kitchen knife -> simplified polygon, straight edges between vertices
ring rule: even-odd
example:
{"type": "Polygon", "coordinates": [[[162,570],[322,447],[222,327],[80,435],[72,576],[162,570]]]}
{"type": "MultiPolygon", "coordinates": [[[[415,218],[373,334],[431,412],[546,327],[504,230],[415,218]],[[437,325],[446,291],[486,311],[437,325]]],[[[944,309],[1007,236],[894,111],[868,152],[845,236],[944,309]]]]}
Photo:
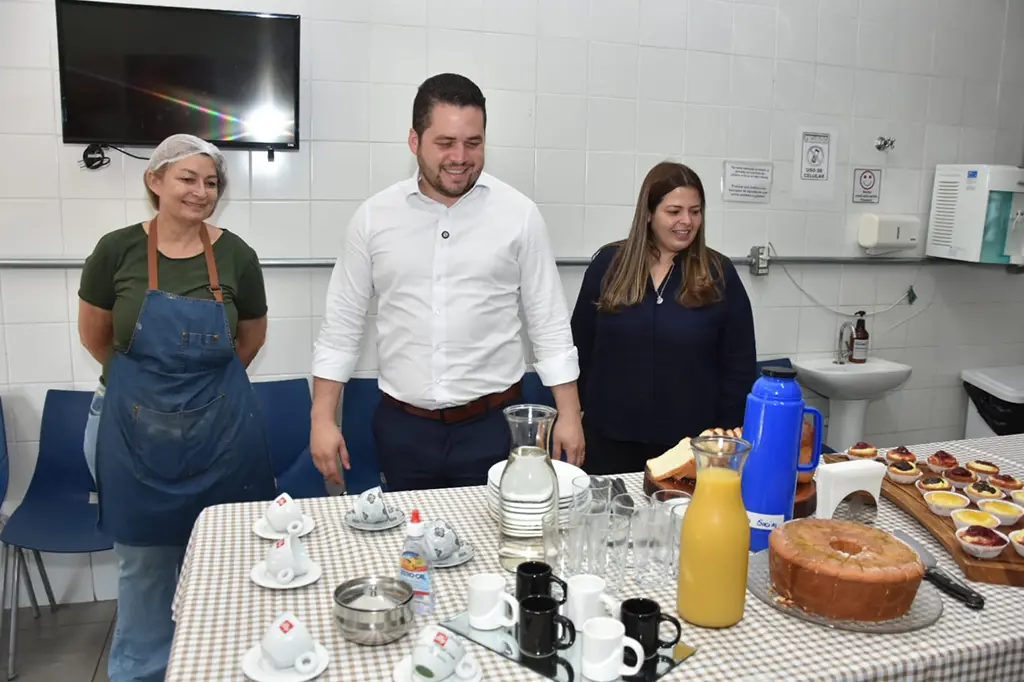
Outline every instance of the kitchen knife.
{"type": "Polygon", "coordinates": [[[937,566],[937,561],[927,548],[902,530],[896,529],[894,535],[907,544],[917,553],[925,567],[925,578],[949,595],[961,601],[971,609],[982,609],[984,605],[984,599],[982,595],[957,580],[937,566]]]}

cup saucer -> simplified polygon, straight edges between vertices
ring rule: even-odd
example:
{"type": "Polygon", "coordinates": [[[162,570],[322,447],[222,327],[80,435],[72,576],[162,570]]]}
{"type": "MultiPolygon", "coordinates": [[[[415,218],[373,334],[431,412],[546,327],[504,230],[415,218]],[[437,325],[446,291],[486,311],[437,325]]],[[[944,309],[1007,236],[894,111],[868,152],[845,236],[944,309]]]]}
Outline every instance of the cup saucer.
{"type": "Polygon", "coordinates": [[[294,668],[283,670],[275,668],[263,660],[261,647],[258,643],[243,655],[241,662],[242,671],[246,678],[255,682],[307,682],[321,675],[328,668],[330,656],[328,651],[321,644],[315,643],[315,649],[319,664],[314,670],[306,674],[298,673],[294,668]]]}
{"type": "MultiPolygon", "coordinates": [[[[393,670],[393,682],[414,682],[412,666],[412,657],[411,653],[407,653],[398,661],[393,670]]],[[[446,680],[452,682],[482,682],[484,677],[477,664],[478,672],[473,678],[461,678],[453,672],[446,680]]],[[[473,654],[467,653],[465,658],[472,658],[473,654]]],[[[255,682],[264,682],[261,680],[255,682]]]]}
{"type": "Polygon", "coordinates": [[[284,590],[296,589],[310,585],[317,581],[322,576],[322,568],[317,562],[309,561],[309,570],[304,574],[295,578],[292,582],[283,585],[275,581],[267,574],[265,561],[261,561],[252,568],[249,578],[258,585],[267,589],[284,590]]]}
{"type": "MultiPolygon", "coordinates": [[[[265,539],[272,540],[282,539],[289,536],[286,532],[279,532],[275,530],[270,526],[265,517],[261,517],[253,524],[252,529],[255,534],[265,539]]],[[[309,534],[315,528],[315,520],[308,515],[302,514],[303,526],[301,531],[297,536],[301,538],[309,534]]]]}
{"type": "Polygon", "coordinates": [[[372,532],[388,530],[396,527],[402,524],[405,519],[405,512],[399,509],[394,509],[390,511],[388,519],[384,521],[369,523],[357,519],[354,510],[351,510],[346,513],[344,519],[345,524],[354,529],[364,531],[372,532]]]}
{"type": "Polygon", "coordinates": [[[472,545],[467,542],[463,542],[463,544],[457,548],[455,552],[444,559],[438,560],[431,563],[431,567],[444,569],[457,567],[462,565],[473,559],[475,555],[475,551],[472,545]]]}

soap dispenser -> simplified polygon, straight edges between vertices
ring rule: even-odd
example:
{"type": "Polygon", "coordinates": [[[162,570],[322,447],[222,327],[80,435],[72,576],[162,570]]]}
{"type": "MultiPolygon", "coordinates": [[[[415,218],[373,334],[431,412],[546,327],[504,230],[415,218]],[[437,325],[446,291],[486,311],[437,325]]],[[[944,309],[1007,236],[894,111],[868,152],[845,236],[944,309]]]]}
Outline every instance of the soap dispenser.
{"type": "Polygon", "coordinates": [[[856,314],[857,318],[855,328],[850,340],[850,356],[849,361],[852,363],[864,364],[867,360],[869,341],[869,334],[866,328],[865,311],[858,311],[856,314]]]}

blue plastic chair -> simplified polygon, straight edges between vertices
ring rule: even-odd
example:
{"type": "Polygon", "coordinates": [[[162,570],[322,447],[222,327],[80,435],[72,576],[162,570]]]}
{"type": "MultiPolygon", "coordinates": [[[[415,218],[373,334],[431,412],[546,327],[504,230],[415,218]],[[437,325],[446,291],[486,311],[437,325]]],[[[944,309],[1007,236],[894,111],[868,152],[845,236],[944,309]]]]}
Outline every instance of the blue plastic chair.
{"type": "Polygon", "coordinates": [[[24,577],[28,593],[37,617],[39,613],[23,550],[32,551],[52,610],[57,610],[57,605],[40,552],[77,554],[112,550],[112,542],[97,530],[98,506],[90,501],[90,494],[95,492],[95,484],[86,464],[83,447],[83,436],[93,392],[50,389],[46,394],[39,439],[39,452],[32,480],[22,502],[0,532],[4,553],[14,555],[14,568],[12,574],[12,599],[8,669],[9,680],[14,676],[19,588],[19,578],[24,577]]]}
{"type": "Polygon", "coordinates": [[[366,490],[382,484],[378,456],[372,429],[372,419],[380,399],[380,392],[377,378],[358,378],[349,380],[343,389],[342,404],[341,428],[349,454],[351,468],[344,473],[347,493],[356,496],[366,490]]]}
{"type": "Polygon", "coordinates": [[[277,482],[278,492],[286,492],[294,498],[324,497],[328,495],[323,477],[314,465],[309,448],[311,422],[310,413],[312,405],[309,384],[305,378],[256,382],[252,384],[264,416],[273,469],[277,482]]]}

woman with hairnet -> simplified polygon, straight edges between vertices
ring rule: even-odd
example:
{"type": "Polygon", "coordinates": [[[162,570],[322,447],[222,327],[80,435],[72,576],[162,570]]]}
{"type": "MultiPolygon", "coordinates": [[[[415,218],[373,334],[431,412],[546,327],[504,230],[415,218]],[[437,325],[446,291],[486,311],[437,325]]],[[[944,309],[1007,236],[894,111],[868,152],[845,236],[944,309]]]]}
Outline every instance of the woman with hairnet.
{"type": "Polygon", "coordinates": [[[170,611],[178,572],[194,521],[206,506],[272,498],[276,492],[261,414],[245,370],[265,341],[267,304],[263,279],[256,253],[239,236],[206,223],[227,186],[224,157],[216,147],[191,135],[173,135],[156,147],[143,179],[156,215],[152,220],[103,235],[83,268],[79,292],[79,330],[82,344],[104,368],[86,426],[85,453],[99,491],[99,529],[111,538],[119,561],[118,610],[108,669],[111,682],[163,681],[174,630],[170,611]]]}

